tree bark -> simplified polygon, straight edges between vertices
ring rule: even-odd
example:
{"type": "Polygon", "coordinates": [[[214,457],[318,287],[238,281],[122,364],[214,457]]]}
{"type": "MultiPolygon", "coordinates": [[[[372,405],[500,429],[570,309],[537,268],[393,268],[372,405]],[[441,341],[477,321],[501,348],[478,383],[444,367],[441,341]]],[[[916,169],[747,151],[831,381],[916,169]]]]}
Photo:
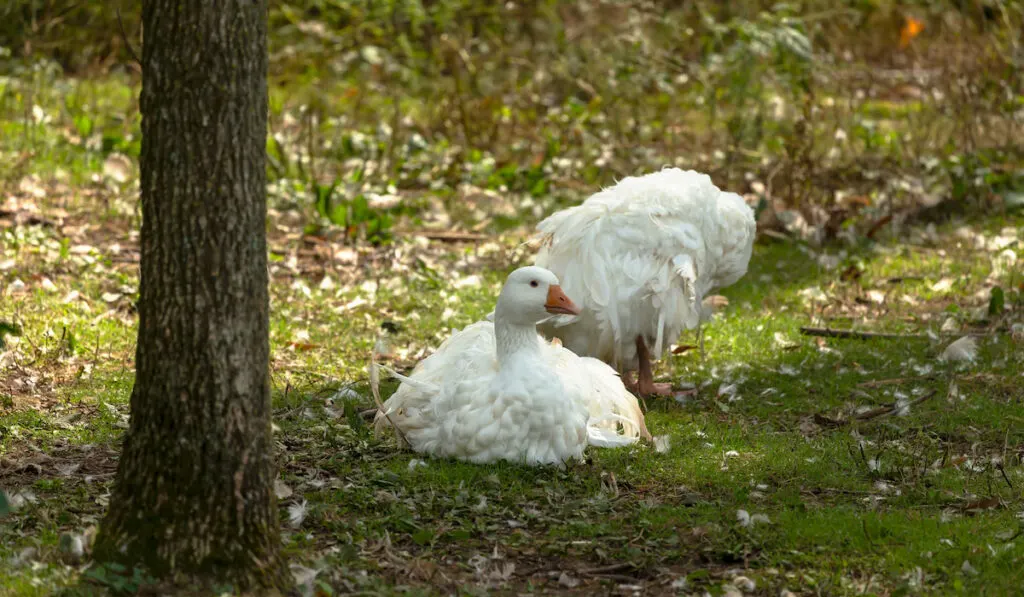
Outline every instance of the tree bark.
{"type": "Polygon", "coordinates": [[[289,577],[280,554],[270,419],[268,315],[269,308],[265,226],[266,208],[265,142],[267,127],[267,0],[143,0],[142,115],[141,192],[143,218],[136,378],[131,400],[131,417],[108,510],[94,548],[95,561],[145,567],[158,577],[196,577],[231,583],[240,588],[286,588],[289,577]]]}

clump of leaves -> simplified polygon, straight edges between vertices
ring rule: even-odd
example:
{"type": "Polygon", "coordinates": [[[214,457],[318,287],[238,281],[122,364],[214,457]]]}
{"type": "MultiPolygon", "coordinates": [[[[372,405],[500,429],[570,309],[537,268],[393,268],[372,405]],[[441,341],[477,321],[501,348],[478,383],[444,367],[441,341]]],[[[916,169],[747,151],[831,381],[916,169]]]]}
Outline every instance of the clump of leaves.
{"type": "Polygon", "coordinates": [[[342,228],[348,241],[365,240],[375,245],[387,243],[392,239],[392,228],[394,224],[394,215],[391,209],[376,209],[372,208],[366,195],[361,193],[349,199],[337,194],[338,180],[329,185],[314,184],[315,207],[317,214],[329,222],[342,228]]]}
{"type": "Polygon", "coordinates": [[[988,314],[991,316],[997,316],[1003,313],[1005,306],[1005,297],[1003,289],[998,286],[992,288],[990,295],[990,299],[988,307],[988,314]]]}
{"type": "Polygon", "coordinates": [[[788,14],[786,5],[779,5],[776,12],[763,12],[756,19],[750,20],[741,18],[725,23],[716,22],[710,15],[705,18],[705,25],[712,34],[712,45],[720,45],[720,51],[709,54],[709,72],[714,78],[707,87],[710,96],[705,104],[711,112],[712,123],[716,118],[718,109],[723,105],[731,107],[730,113],[726,114],[726,128],[735,147],[756,146],[763,140],[766,132],[764,126],[773,119],[765,113],[765,96],[772,90],[788,93],[798,98],[809,92],[812,80],[812,71],[815,61],[812,46],[801,20],[788,14]]]}

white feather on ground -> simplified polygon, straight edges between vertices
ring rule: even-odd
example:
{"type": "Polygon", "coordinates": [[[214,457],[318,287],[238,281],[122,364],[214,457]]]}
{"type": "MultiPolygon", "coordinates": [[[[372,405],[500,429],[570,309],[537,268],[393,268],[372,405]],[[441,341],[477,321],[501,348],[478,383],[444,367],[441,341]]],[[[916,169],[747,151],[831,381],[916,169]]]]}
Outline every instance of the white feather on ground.
{"type": "Polygon", "coordinates": [[[288,519],[289,525],[293,528],[299,528],[303,523],[308,513],[308,502],[304,499],[293,503],[288,506],[288,519]]]}
{"type": "Polygon", "coordinates": [[[948,345],[939,357],[941,361],[954,362],[972,362],[976,359],[978,349],[976,340],[971,336],[964,336],[948,345]]]}

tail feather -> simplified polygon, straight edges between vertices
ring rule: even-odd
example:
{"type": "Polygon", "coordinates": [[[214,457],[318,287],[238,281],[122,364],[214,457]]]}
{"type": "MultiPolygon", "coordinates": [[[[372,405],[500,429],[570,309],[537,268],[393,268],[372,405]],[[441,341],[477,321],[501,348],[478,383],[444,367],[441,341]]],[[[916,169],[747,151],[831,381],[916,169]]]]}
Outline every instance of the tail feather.
{"type": "Polygon", "coordinates": [[[614,448],[627,446],[636,442],[638,438],[634,436],[621,435],[614,430],[588,426],[587,432],[588,438],[588,444],[591,446],[605,448],[614,448]]]}
{"type": "Polygon", "coordinates": [[[408,384],[414,388],[422,392],[438,393],[442,390],[436,385],[418,380],[412,378],[401,374],[387,366],[379,364],[376,365],[383,369],[392,377],[404,383],[408,384]]]}

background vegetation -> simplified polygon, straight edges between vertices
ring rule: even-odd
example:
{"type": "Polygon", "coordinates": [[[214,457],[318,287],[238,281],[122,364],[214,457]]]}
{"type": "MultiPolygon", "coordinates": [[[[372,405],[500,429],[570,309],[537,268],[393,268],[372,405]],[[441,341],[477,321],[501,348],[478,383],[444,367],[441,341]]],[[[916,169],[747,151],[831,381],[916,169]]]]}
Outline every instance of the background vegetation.
{"type": "MultiPolygon", "coordinates": [[[[1006,0],[850,0],[835,2],[583,1],[271,1],[271,129],[268,134],[275,402],[282,473],[278,488],[297,576],[309,592],[470,592],[490,589],[675,593],[1011,593],[1024,557],[1021,535],[1024,435],[1020,253],[1024,194],[1024,4],[1006,0]],[[762,235],[748,276],[726,293],[733,303],[710,328],[707,361],[690,350],[661,362],[659,375],[698,392],[649,406],[652,432],[672,438],[667,447],[593,453],[593,464],[564,472],[421,461],[371,437],[357,412],[370,406],[364,365],[375,344],[399,367],[411,366],[450,332],[487,314],[503,276],[533,254],[521,242],[538,219],[622,177],[669,165],[702,170],[755,205],[762,235]],[[804,325],[829,325],[905,334],[894,340],[812,340],[798,334],[804,325]],[[938,360],[948,342],[964,334],[978,334],[980,349],[973,364],[938,360]],[[882,405],[893,406],[883,416],[856,418],[882,405]]],[[[0,486],[7,492],[0,514],[0,584],[16,594],[47,594],[60,585],[133,591],[147,582],[142,572],[83,571],[90,529],[103,509],[126,415],[134,345],[138,247],[139,69],[133,58],[142,46],[138,3],[32,0],[0,6],[0,486]]]]}

